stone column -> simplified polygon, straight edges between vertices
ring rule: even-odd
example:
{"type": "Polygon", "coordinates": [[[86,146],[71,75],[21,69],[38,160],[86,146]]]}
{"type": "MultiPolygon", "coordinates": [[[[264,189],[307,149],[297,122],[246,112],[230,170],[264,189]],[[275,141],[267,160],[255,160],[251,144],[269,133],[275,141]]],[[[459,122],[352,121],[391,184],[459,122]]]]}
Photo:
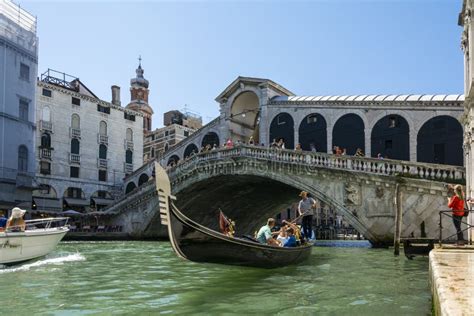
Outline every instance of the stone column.
{"type": "Polygon", "coordinates": [[[411,128],[409,132],[409,149],[410,161],[412,162],[416,162],[417,160],[417,133],[415,129],[411,128]]]}
{"type": "Polygon", "coordinates": [[[260,104],[260,112],[259,133],[259,139],[260,143],[263,143],[267,148],[270,144],[269,138],[268,113],[268,107],[266,104],[262,104],[261,106],[260,104]]]}
{"type": "Polygon", "coordinates": [[[327,152],[328,154],[332,153],[332,149],[333,147],[332,143],[333,141],[332,137],[333,125],[327,125],[327,152]]]}
{"type": "Polygon", "coordinates": [[[371,129],[366,128],[365,131],[365,148],[364,150],[366,157],[370,157],[372,156],[371,151],[371,129]]]}
{"type": "Polygon", "coordinates": [[[299,127],[296,123],[295,121],[294,130],[294,146],[296,149],[296,146],[299,142],[299,127]]]}

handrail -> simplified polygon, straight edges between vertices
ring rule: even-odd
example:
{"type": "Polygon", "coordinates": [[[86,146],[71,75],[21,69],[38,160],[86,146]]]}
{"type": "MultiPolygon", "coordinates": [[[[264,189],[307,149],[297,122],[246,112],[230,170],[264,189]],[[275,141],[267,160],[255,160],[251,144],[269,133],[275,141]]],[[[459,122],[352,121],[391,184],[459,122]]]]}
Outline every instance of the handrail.
{"type": "MultiPolygon", "coordinates": [[[[25,220],[24,222],[25,230],[35,230],[42,229],[46,230],[51,228],[51,224],[53,223],[65,221],[63,225],[60,226],[62,227],[66,227],[69,219],[69,217],[51,217],[49,218],[45,218],[29,220],[25,220]],[[40,228],[36,227],[36,225],[40,225],[41,224],[45,224],[45,226],[40,228]]],[[[15,226],[10,226],[3,232],[7,233],[11,232],[15,232],[14,230],[18,228],[22,229],[24,225],[13,225],[15,226]]]]}
{"type": "MultiPolygon", "coordinates": [[[[439,225],[439,245],[441,246],[443,241],[446,241],[451,238],[457,235],[457,232],[443,239],[443,235],[442,232],[443,226],[442,224],[443,220],[443,216],[445,216],[449,218],[453,218],[452,212],[454,211],[450,210],[441,210],[443,211],[439,211],[439,220],[440,218],[439,225]]],[[[461,232],[467,231],[471,229],[474,229],[474,225],[469,224],[467,221],[465,223],[462,219],[466,218],[467,219],[468,217],[463,216],[461,220],[461,224],[466,224],[467,226],[466,228],[461,230],[461,232]]],[[[470,213],[474,213],[474,210],[463,210],[466,212],[470,213]]],[[[471,241],[468,241],[469,244],[471,244],[471,241]]]]}

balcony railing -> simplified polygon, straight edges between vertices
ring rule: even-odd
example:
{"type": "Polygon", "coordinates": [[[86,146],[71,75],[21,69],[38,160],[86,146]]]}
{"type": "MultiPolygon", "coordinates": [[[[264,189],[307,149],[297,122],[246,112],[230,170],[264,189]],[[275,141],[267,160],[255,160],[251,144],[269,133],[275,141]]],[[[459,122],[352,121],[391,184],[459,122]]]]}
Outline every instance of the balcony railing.
{"type": "Polygon", "coordinates": [[[40,120],[40,130],[45,131],[53,132],[52,131],[52,123],[47,121],[40,120]]]}
{"type": "Polygon", "coordinates": [[[125,140],[124,142],[125,150],[133,150],[134,143],[132,142],[134,141],[125,140]]]}
{"type": "Polygon", "coordinates": [[[39,157],[40,159],[44,159],[51,160],[51,148],[40,148],[39,153],[39,157]]]}
{"type": "Polygon", "coordinates": [[[124,170],[125,174],[129,174],[133,172],[133,164],[129,163],[124,163],[124,170]]]}
{"type": "Polygon", "coordinates": [[[107,159],[104,159],[98,158],[98,168],[103,169],[107,169],[107,159]]]}
{"type": "Polygon", "coordinates": [[[81,136],[81,130],[76,128],[70,128],[70,137],[73,138],[80,138],[81,136]]]}
{"type": "Polygon", "coordinates": [[[99,144],[103,144],[107,145],[108,143],[108,136],[106,135],[98,134],[98,140],[99,144]]]}
{"type": "Polygon", "coordinates": [[[71,153],[70,156],[70,163],[80,164],[80,156],[79,154],[75,154],[71,153]]]}

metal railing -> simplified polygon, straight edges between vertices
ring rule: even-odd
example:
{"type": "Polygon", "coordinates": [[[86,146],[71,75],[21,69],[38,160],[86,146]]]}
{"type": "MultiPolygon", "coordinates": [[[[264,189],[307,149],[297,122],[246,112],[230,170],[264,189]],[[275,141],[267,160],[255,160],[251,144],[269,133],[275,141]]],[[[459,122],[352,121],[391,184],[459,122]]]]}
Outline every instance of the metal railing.
{"type": "Polygon", "coordinates": [[[133,164],[129,163],[124,163],[124,172],[127,174],[129,174],[133,172],[133,164]]]}
{"type": "MultiPolygon", "coordinates": [[[[448,237],[443,238],[443,218],[446,217],[453,219],[452,210],[441,210],[443,211],[439,211],[439,242],[440,246],[443,242],[446,242],[456,236],[457,236],[457,232],[448,236],[448,237]]],[[[461,229],[462,234],[463,233],[472,229],[474,229],[474,225],[469,224],[467,220],[468,220],[468,216],[463,216],[460,223],[461,227],[462,228],[462,224],[465,224],[466,226],[464,229],[461,229]]],[[[468,212],[470,214],[474,214],[474,210],[464,210],[464,212],[468,212]]],[[[469,243],[470,245],[470,241],[466,241],[469,243]]]]}
{"type": "Polygon", "coordinates": [[[41,120],[40,121],[40,130],[45,131],[53,132],[52,131],[52,123],[47,121],[41,120]]]}
{"type": "Polygon", "coordinates": [[[73,138],[80,138],[81,136],[81,129],[74,128],[70,128],[70,137],[73,138]]]}
{"type": "Polygon", "coordinates": [[[80,154],[75,154],[71,153],[70,156],[70,163],[73,163],[80,164],[80,154]]]}
{"type": "Polygon", "coordinates": [[[108,136],[106,135],[98,134],[98,140],[99,144],[103,144],[107,145],[108,143],[108,136]]]}
{"type": "Polygon", "coordinates": [[[134,145],[133,141],[125,140],[124,139],[124,144],[125,150],[129,150],[127,149],[133,150],[134,145]]]}
{"type": "Polygon", "coordinates": [[[107,169],[107,159],[104,159],[98,158],[98,168],[105,169],[107,169]]]}
{"type": "Polygon", "coordinates": [[[46,159],[50,160],[51,158],[51,148],[40,148],[39,153],[39,158],[42,159],[46,159]]]}

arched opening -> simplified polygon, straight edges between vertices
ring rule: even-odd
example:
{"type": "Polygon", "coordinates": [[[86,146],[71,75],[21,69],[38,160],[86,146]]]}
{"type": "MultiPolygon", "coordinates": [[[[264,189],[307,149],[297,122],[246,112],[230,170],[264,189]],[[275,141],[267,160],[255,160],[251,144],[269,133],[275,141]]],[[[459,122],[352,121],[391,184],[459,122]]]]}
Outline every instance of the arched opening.
{"type": "Polygon", "coordinates": [[[374,126],[371,133],[371,157],[377,157],[379,153],[385,158],[401,160],[410,160],[409,145],[409,125],[405,118],[399,115],[388,115],[378,120],[374,126]]]}
{"type": "Polygon", "coordinates": [[[79,154],[80,152],[80,143],[78,139],[74,138],[71,141],[71,154],[79,154]]]}
{"type": "Polygon", "coordinates": [[[363,120],[357,115],[350,113],[352,114],[347,114],[338,119],[333,129],[333,140],[332,147],[337,146],[342,149],[346,149],[346,154],[350,155],[354,155],[358,147],[365,152],[365,129],[363,120]]]}
{"type": "Polygon", "coordinates": [[[47,106],[45,106],[42,110],[42,120],[46,122],[50,122],[51,120],[51,112],[49,107],[47,106]]]}
{"type": "Polygon", "coordinates": [[[322,115],[314,113],[305,117],[301,123],[299,127],[299,141],[303,150],[322,152],[327,152],[327,126],[326,121],[322,115]]]}
{"type": "Polygon", "coordinates": [[[448,116],[437,116],[425,122],[417,134],[417,161],[422,162],[463,166],[463,129],[459,121],[452,117],[448,116]]]}
{"type": "Polygon", "coordinates": [[[198,147],[194,144],[190,143],[185,149],[184,153],[184,157],[185,159],[193,155],[198,153],[199,151],[198,147]]]}
{"type": "Polygon", "coordinates": [[[128,164],[132,164],[133,162],[133,152],[129,149],[127,149],[126,152],[125,162],[128,164]]]}
{"type": "Polygon", "coordinates": [[[169,166],[177,164],[180,159],[179,158],[177,155],[174,155],[172,156],[168,159],[167,166],[169,166]]]}
{"type": "Polygon", "coordinates": [[[92,194],[90,200],[90,204],[93,209],[94,207],[96,211],[100,211],[104,209],[108,206],[114,203],[114,200],[112,196],[108,191],[102,190],[98,190],[92,194]]]}
{"type": "Polygon", "coordinates": [[[80,119],[79,115],[75,114],[72,114],[71,119],[71,127],[74,129],[80,129],[80,119]]]}
{"type": "Polygon", "coordinates": [[[38,189],[33,190],[32,192],[32,196],[37,197],[53,198],[57,198],[57,193],[55,189],[51,186],[46,184],[40,184],[38,189]]]}
{"type": "Polygon", "coordinates": [[[230,129],[232,132],[231,139],[247,142],[251,136],[253,137],[255,142],[259,143],[258,136],[259,100],[257,95],[253,92],[249,91],[245,91],[238,95],[234,100],[231,106],[230,121],[230,129]]]}
{"type": "Polygon", "coordinates": [[[23,172],[27,172],[28,170],[28,150],[26,146],[24,145],[20,145],[18,149],[18,171],[23,172]]]}
{"type": "Polygon", "coordinates": [[[105,121],[101,121],[99,127],[99,134],[105,136],[107,135],[107,123],[105,121]]]}
{"type": "Polygon", "coordinates": [[[89,201],[85,199],[85,195],[81,188],[77,187],[68,187],[63,196],[63,210],[67,210],[71,209],[76,211],[83,212],[90,206],[90,202],[89,201]]]}
{"type": "Polygon", "coordinates": [[[138,186],[140,186],[147,182],[149,180],[149,176],[148,175],[144,173],[145,174],[141,174],[138,181],[138,186]]]}
{"type": "Polygon", "coordinates": [[[283,139],[286,149],[294,149],[294,121],[290,114],[286,113],[279,113],[272,121],[270,127],[270,131],[269,144],[271,144],[274,140],[278,141],[279,139],[283,139]]]}
{"type": "Polygon", "coordinates": [[[44,148],[51,148],[51,138],[49,134],[47,133],[43,133],[41,137],[41,147],[44,148]]]}
{"type": "Polygon", "coordinates": [[[127,194],[134,190],[136,187],[135,183],[133,182],[129,182],[131,183],[128,183],[126,187],[125,194],[127,194]]]}
{"type": "Polygon", "coordinates": [[[102,159],[107,159],[107,146],[103,145],[105,144],[100,144],[99,149],[99,158],[102,159]]]}
{"type": "Polygon", "coordinates": [[[215,145],[218,149],[220,145],[219,136],[214,132],[208,132],[204,137],[201,144],[202,147],[207,147],[205,146],[210,145],[212,149],[215,145]]]}
{"type": "Polygon", "coordinates": [[[127,141],[132,142],[133,140],[133,133],[132,129],[128,128],[127,127],[126,134],[126,139],[127,141]]]}
{"type": "Polygon", "coordinates": [[[32,210],[41,211],[55,211],[60,212],[62,209],[62,203],[60,199],[58,199],[56,191],[52,186],[45,184],[40,184],[38,189],[32,190],[32,210]]]}

